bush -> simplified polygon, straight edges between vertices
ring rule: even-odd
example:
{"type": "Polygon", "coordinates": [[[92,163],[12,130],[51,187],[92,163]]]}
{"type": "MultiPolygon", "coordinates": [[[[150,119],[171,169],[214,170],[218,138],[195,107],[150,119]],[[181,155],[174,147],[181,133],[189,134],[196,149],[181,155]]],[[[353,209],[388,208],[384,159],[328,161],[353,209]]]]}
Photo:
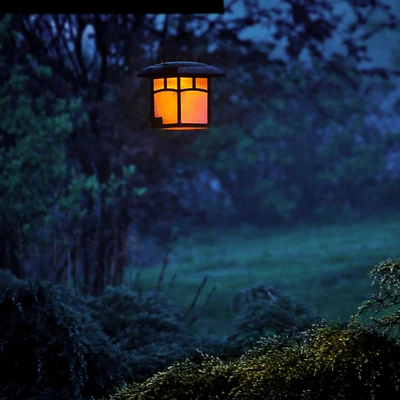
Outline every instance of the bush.
{"type": "Polygon", "coordinates": [[[215,338],[203,338],[193,332],[183,320],[183,313],[163,292],[148,292],[140,294],[125,287],[107,288],[103,296],[89,301],[93,317],[100,325],[112,342],[120,344],[122,348],[131,354],[131,365],[134,382],[141,382],[158,372],[163,370],[174,363],[189,358],[193,360],[198,357],[197,349],[204,349],[215,355],[226,343],[215,338]]]}
{"type": "MultiPolygon", "coordinates": [[[[0,273],[0,368],[3,372],[0,376],[0,398],[32,400],[57,399],[84,399],[109,393],[126,380],[127,356],[118,345],[111,344],[100,328],[88,313],[77,311],[60,301],[69,293],[64,290],[55,290],[45,284],[37,282],[25,282],[17,280],[8,274],[0,273]]],[[[81,306],[83,311],[83,300],[81,306]]]]}
{"type": "Polygon", "coordinates": [[[154,376],[141,384],[135,383],[109,398],[112,400],[159,399],[173,399],[188,400],[199,399],[266,400],[295,399],[300,398],[305,400],[372,399],[376,400],[399,397],[400,374],[397,367],[400,361],[400,344],[372,329],[359,326],[343,328],[334,325],[320,324],[305,332],[304,337],[296,336],[277,336],[261,340],[259,344],[238,360],[226,363],[215,357],[203,355],[201,363],[195,364],[189,360],[174,365],[167,370],[154,376]]]}
{"type": "Polygon", "coordinates": [[[236,314],[236,319],[233,325],[236,332],[228,338],[231,349],[235,351],[239,355],[253,347],[260,338],[280,334],[303,331],[319,320],[316,314],[316,310],[311,306],[306,304],[300,300],[292,297],[280,289],[260,284],[258,285],[241,291],[234,296],[231,308],[231,311],[236,314]]]}
{"type": "Polygon", "coordinates": [[[396,260],[387,259],[389,260],[378,264],[369,274],[377,290],[370,300],[365,301],[358,309],[356,314],[352,318],[352,322],[358,322],[364,320],[369,315],[369,323],[375,328],[393,336],[399,336],[400,326],[400,259],[396,260]]]}

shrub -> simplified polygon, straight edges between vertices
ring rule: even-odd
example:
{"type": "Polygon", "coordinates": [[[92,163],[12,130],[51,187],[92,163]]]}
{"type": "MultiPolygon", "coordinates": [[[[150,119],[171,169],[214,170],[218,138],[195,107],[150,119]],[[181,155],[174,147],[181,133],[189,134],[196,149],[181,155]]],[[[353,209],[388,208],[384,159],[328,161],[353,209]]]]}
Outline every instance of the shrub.
{"type": "Polygon", "coordinates": [[[310,327],[319,320],[313,307],[304,303],[300,300],[292,297],[281,289],[261,284],[241,291],[234,296],[231,307],[231,311],[236,314],[236,319],[232,325],[237,331],[228,338],[232,350],[236,351],[237,355],[242,354],[247,350],[253,347],[260,338],[277,334],[282,334],[292,332],[298,332],[310,327]]]}
{"type": "Polygon", "coordinates": [[[126,354],[116,345],[111,344],[96,323],[88,314],[82,313],[65,304],[61,300],[68,292],[61,290],[57,291],[45,284],[37,282],[26,282],[17,280],[8,274],[0,273],[0,370],[0,398],[32,400],[57,399],[84,399],[109,393],[123,382],[126,375],[126,354]]]}
{"type": "Polygon", "coordinates": [[[304,337],[283,335],[262,339],[259,344],[236,361],[224,362],[217,358],[202,354],[202,362],[195,364],[189,360],[174,365],[144,382],[131,385],[110,397],[110,400],[161,399],[171,399],[190,400],[197,399],[268,400],[293,399],[300,398],[305,400],[376,399],[398,398],[400,394],[400,374],[397,367],[400,361],[400,345],[392,339],[368,327],[355,326],[344,328],[335,325],[319,324],[304,333],[304,337]]]}
{"type": "Polygon", "coordinates": [[[399,337],[400,319],[400,259],[396,260],[387,259],[389,260],[378,264],[368,275],[373,278],[373,284],[377,288],[377,293],[373,294],[371,299],[364,302],[359,308],[356,313],[352,318],[352,322],[358,322],[364,319],[369,315],[369,323],[375,328],[384,332],[399,337]]]}
{"type": "Polygon", "coordinates": [[[205,349],[215,355],[226,342],[217,339],[203,338],[193,332],[184,320],[183,313],[173,302],[169,300],[166,294],[161,292],[151,291],[140,294],[125,287],[116,288],[107,288],[104,295],[89,302],[93,317],[101,326],[112,342],[120,344],[122,348],[131,354],[131,367],[135,382],[143,381],[156,373],[165,369],[175,362],[182,361],[186,358],[196,359],[198,355],[197,349],[205,349]]]}

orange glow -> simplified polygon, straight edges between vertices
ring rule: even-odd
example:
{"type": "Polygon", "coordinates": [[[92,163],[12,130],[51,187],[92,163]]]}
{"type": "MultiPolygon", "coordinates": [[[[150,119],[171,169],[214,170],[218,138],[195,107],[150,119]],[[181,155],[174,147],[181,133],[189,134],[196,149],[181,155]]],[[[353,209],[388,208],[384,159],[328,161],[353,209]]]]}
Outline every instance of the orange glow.
{"type": "Polygon", "coordinates": [[[188,89],[193,88],[193,78],[182,77],[181,79],[180,77],[180,85],[181,89],[188,89]]]}
{"type": "Polygon", "coordinates": [[[169,91],[163,91],[154,94],[154,111],[155,117],[162,117],[162,123],[167,124],[178,123],[177,98],[177,92],[169,91]]]}
{"type": "Polygon", "coordinates": [[[208,109],[207,100],[208,94],[204,92],[194,91],[186,91],[181,93],[181,123],[191,123],[208,124],[208,109]]]}
{"type": "Polygon", "coordinates": [[[204,89],[207,90],[208,88],[208,78],[196,78],[196,88],[200,89],[204,89]]]}
{"type": "Polygon", "coordinates": [[[167,88],[170,89],[177,89],[177,78],[167,78],[167,88]]]}
{"type": "Polygon", "coordinates": [[[178,130],[176,131],[185,130],[183,131],[192,130],[205,130],[208,128],[206,127],[167,127],[165,128],[160,128],[163,130],[178,130]]]}
{"type": "Polygon", "coordinates": [[[153,90],[155,91],[160,89],[164,89],[164,79],[162,78],[158,79],[154,79],[153,82],[153,90]]]}

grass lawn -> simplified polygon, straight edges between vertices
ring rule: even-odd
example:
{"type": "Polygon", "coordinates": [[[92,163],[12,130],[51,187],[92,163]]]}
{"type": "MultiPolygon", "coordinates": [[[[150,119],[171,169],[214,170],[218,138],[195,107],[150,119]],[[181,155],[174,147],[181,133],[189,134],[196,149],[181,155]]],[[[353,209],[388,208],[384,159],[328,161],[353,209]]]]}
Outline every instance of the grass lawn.
{"type": "MultiPolygon", "coordinates": [[[[301,226],[289,228],[263,229],[248,226],[229,230],[217,229],[199,231],[190,237],[182,238],[173,246],[174,260],[167,266],[162,291],[166,288],[173,275],[178,274],[169,295],[186,309],[190,304],[203,277],[207,274],[208,280],[196,306],[201,307],[213,285],[216,284],[216,290],[202,318],[194,324],[194,329],[203,333],[227,334],[231,332],[228,325],[232,317],[227,310],[233,295],[238,291],[260,283],[284,287],[291,294],[313,304],[321,317],[330,320],[348,321],[359,305],[372,294],[371,280],[367,275],[374,265],[387,259],[400,257],[400,215],[383,216],[361,221],[325,226],[301,226]]],[[[140,281],[145,289],[155,288],[161,269],[160,265],[141,269],[140,281]]],[[[131,285],[138,269],[133,265],[127,270],[126,284],[131,285]]]]}

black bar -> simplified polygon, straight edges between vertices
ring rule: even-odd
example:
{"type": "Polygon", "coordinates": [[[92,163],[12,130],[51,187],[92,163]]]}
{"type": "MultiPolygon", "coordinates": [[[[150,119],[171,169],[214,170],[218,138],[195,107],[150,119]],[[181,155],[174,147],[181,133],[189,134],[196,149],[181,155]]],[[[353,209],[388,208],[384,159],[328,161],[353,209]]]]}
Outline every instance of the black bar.
{"type": "Polygon", "coordinates": [[[224,0],[203,0],[199,1],[171,0],[162,1],[158,0],[152,0],[114,1],[110,2],[108,1],[91,3],[87,3],[71,0],[67,2],[53,2],[41,1],[17,3],[9,2],[2,2],[0,10],[5,13],[64,13],[68,14],[75,13],[110,13],[114,14],[118,13],[127,14],[125,13],[140,14],[223,14],[225,11],[224,0]]]}
{"type": "Polygon", "coordinates": [[[178,124],[181,124],[181,84],[180,77],[178,77],[177,80],[177,98],[178,96],[177,102],[178,120],[178,124]]]}

